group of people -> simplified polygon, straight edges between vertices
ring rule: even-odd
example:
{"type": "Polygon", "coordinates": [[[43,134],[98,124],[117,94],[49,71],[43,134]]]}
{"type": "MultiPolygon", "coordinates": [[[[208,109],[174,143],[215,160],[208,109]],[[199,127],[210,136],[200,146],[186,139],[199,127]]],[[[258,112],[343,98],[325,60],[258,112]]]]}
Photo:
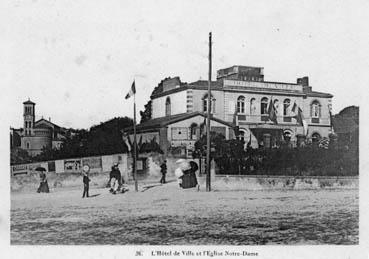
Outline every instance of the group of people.
{"type": "Polygon", "coordinates": [[[123,193],[127,190],[123,188],[124,180],[118,167],[118,163],[115,163],[112,167],[109,177],[108,185],[110,188],[110,193],[115,194],[120,191],[121,192],[123,193]]]}
{"type": "MultiPolygon", "coordinates": [[[[120,192],[124,193],[127,189],[123,188],[124,180],[118,167],[118,163],[115,163],[111,168],[111,170],[109,176],[108,186],[110,187],[110,193],[115,194],[118,192],[120,192]]],[[[89,192],[88,194],[89,188],[89,182],[91,181],[89,177],[89,166],[85,165],[82,170],[84,189],[84,190],[82,198],[87,197],[89,197],[89,192]]]]}
{"type": "Polygon", "coordinates": [[[199,191],[199,186],[195,172],[198,170],[198,165],[193,161],[188,162],[183,159],[181,159],[177,161],[178,167],[175,171],[175,175],[177,176],[178,180],[179,187],[183,188],[184,189],[197,187],[199,191]]]}
{"type": "MultiPolygon", "coordinates": [[[[184,188],[188,188],[199,187],[196,176],[195,172],[199,169],[195,162],[191,161],[189,163],[182,159],[181,159],[176,162],[180,166],[176,169],[175,174],[178,178],[179,187],[184,188]]],[[[110,187],[110,193],[115,194],[119,192],[123,193],[128,190],[123,187],[124,181],[118,166],[118,163],[115,163],[111,168],[109,176],[109,180],[107,186],[110,187]]],[[[84,165],[82,169],[83,183],[83,193],[82,198],[89,197],[89,184],[91,180],[89,177],[90,168],[88,165],[84,165]]],[[[49,189],[47,181],[45,172],[41,170],[40,175],[40,185],[37,191],[38,193],[43,192],[49,192],[49,189]]],[[[165,185],[166,181],[167,167],[167,162],[168,161],[164,160],[160,167],[161,169],[161,176],[160,183],[165,185]]]]}
{"type": "MultiPolygon", "coordinates": [[[[197,180],[196,174],[195,173],[198,169],[198,165],[193,161],[188,162],[183,159],[179,159],[176,163],[179,167],[175,170],[175,174],[178,180],[179,187],[186,189],[187,188],[199,187],[197,180]]],[[[167,160],[164,160],[160,167],[161,169],[161,176],[160,183],[164,184],[166,183],[167,165],[167,160]]]]}

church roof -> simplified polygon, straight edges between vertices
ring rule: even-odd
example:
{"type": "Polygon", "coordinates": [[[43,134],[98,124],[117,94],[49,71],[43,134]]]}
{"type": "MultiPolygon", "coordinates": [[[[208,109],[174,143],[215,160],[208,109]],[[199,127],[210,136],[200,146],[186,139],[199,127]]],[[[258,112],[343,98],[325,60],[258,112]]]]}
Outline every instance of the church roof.
{"type": "Polygon", "coordinates": [[[35,128],[45,128],[41,126],[43,125],[39,125],[41,124],[45,124],[49,126],[49,127],[56,128],[61,128],[61,127],[55,124],[50,121],[43,118],[35,122],[35,128]]]}

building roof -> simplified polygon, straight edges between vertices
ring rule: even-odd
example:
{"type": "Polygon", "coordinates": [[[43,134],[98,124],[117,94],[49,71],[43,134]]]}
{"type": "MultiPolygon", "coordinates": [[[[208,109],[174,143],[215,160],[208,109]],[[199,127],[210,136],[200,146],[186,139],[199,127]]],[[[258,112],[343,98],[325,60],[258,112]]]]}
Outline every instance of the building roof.
{"type": "MultiPolygon", "coordinates": [[[[193,112],[191,113],[183,113],[170,116],[168,116],[152,119],[143,123],[137,125],[136,128],[137,131],[155,131],[161,128],[171,124],[191,118],[197,116],[201,116],[206,117],[206,114],[205,114],[201,112],[193,112]]],[[[212,116],[211,120],[215,121],[233,128],[235,125],[231,123],[222,120],[212,116]]],[[[124,129],[124,131],[128,131],[129,132],[133,130],[132,126],[124,129]]]]}
{"type": "MultiPolygon", "coordinates": [[[[261,88],[251,88],[229,89],[223,88],[223,81],[211,81],[211,91],[239,91],[248,92],[246,91],[255,92],[262,92],[266,90],[274,94],[276,94],[301,95],[311,97],[332,98],[333,96],[332,94],[321,92],[314,91],[308,92],[298,92],[294,90],[290,90],[261,88]]],[[[200,80],[187,84],[182,84],[180,87],[169,90],[170,91],[161,92],[151,95],[151,99],[161,97],[170,94],[183,91],[190,89],[207,90],[208,88],[208,81],[204,80],[200,80]]],[[[293,83],[276,82],[268,81],[257,82],[262,83],[268,84],[267,83],[279,84],[298,85],[293,83]]]]}
{"type": "Polygon", "coordinates": [[[331,98],[333,97],[333,95],[328,93],[319,92],[315,91],[310,91],[312,92],[307,92],[306,95],[310,97],[316,97],[331,98]]]}
{"type": "Polygon", "coordinates": [[[61,128],[61,127],[55,124],[50,121],[43,118],[35,122],[35,128],[45,128],[40,125],[39,124],[43,123],[49,125],[49,127],[57,128],[61,128]]]}
{"type": "MultiPolygon", "coordinates": [[[[199,81],[192,82],[187,85],[194,86],[204,86],[208,87],[208,81],[206,80],[197,80],[199,81]]],[[[211,87],[221,87],[222,85],[220,81],[211,81],[211,87]]]]}
{"type": "Polygon", "coordinates": [[[35,103],[31,101],[30,100],[29,98],[27,101],[23,102],[23,104],[31,104],[35,105],[35,103]]]}
{"type": "MultiPolygon", "coordinates": [[[[196,89],[207,90],[208,86],[208,81],[204,80],[199,80],[188,84],[187,83],[183,83],[178,87],[165,92],[161,91],[151,95],[151,99],[161,97],[170,94],[183,91],[189,89],[196,89]]],[[[219,81],[211,81],[211,90],[222,90],[222,83],[219,81]]]]}

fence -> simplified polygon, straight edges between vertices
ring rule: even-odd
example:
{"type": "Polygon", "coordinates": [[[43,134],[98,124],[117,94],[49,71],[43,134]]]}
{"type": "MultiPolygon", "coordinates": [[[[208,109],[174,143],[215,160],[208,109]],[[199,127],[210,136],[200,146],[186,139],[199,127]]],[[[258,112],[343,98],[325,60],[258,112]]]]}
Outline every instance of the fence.
{"type": "Polygon", "coordinates": [[[110,171],[111,167],[114,163],[118,163],[120,171],[124,174],[125,172],[128,177],[128,161],[127,154],[113,154],[115,155],[99,156],[78,158],[74,158],[52,161],[48,161],[35,163],[15,165],[11,166],[11,176],[20,175],[26,175],[35,172],[36,167],[41,167],[45,168],[47,172],[54,172],[58,174],[69,173],[80,173],[84,165],[89,165],[91,173],[98,173],[110,171]]]}

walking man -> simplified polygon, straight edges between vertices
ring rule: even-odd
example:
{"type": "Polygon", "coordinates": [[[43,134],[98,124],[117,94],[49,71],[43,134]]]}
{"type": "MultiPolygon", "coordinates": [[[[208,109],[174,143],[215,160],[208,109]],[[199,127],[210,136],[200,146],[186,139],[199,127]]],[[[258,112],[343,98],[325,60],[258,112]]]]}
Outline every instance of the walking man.
{"type": "Polygon", "coordinates": [[[84,189],[82,198],[84,198],[86,196],[88,199],[89,195],[89,181],[90,183],[89,174],[88,176],[90,169],[88,165],[84,165],[86,166],[83,166],[82,172],[83,178],[84,189]]]}
{"type": "Polygon", "coordinates": [[[166,183],[165,176],[166,178],[167,168],[166,162],[167,162],[165,159],[164,161],[160,167],[161,167],[161,172],[162,176],[160,180],[160,183],[164,184],[166,183]]]}

